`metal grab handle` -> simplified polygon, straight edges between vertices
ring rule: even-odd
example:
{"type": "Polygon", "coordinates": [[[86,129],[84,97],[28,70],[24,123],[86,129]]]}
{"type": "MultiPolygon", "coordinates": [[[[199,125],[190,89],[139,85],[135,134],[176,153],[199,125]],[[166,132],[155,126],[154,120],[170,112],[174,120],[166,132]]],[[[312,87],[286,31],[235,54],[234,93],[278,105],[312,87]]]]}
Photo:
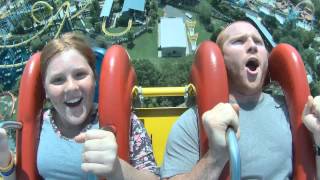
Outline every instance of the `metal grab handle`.
{"type": "Polygon", "coordinates": [[[0,121],[0,128],[9,129],[21,129],[22,127],[22,123],[20,122],[14,121],[8,120],[10,121],[0,121]]]}
{"type": "Polygon", "coordinates": [[[229,153],[230,162],[230,166],[231,180],[240,180],[241,178],[241,167],[240,152],[236,135],[234,131],[230,126],[227,130],[226,137],[227,144],[229,153]]]}

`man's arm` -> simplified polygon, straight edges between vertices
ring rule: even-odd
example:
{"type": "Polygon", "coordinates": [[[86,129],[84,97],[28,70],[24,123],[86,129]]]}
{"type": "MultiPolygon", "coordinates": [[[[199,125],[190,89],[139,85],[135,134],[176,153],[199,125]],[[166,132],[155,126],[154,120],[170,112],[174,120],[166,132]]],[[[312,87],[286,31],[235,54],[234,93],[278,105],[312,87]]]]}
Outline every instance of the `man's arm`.
{"type": "MultiPolygon", "coordinates": [[[[212,109],[203,114],[202,119],[203,125],[205,129],[208,139],[209,145],[209,149],[205,156],[200,159],[200,161],[196,162],[187,168],[180,168],[180,171],[177,170],[173,172],[170,172],[170,169],[177,169],[177,167],[185,165],[183,163],[189,161],[185,159],[191,159],[190,155],[194,155],[195,153],[191,151],[195,145],[189,145],[192,138],[185,138],[188,140],[183,140],[185,136],[190,137],[190,134],[183,134],[178,137],[174,137],[169,140],[167,146],[167,150],[164,163],[164,169],[171,173],[166,173],[162,174],[162,178],[167,179],[194,179],[201,180],[214,179],[218,179],[223,169],[229,158],[226,143],[226,131],[229,126],[233,127],[236,131],[239,138],[238,122],[239,123],[237,111],[240,109],[237,105],[232,105],[228,103],[220,103],[212,109]],[[183,153],[175,152],[177,148],[180,149],[187,149],[183,153]]],[[[177,127],[185,126],[187,125],[183,124],[177,127]]],[[[184,132],[183,128],[178,129],[178,130],[183,129],[182,132],[184,132]]],[[[173,128],[173,130],[177,130],[173,128]]],[[[199,154],[199,148],[198,151],[199,154]]]]}
{"type": "Polygon", "coordinates": [[[212,157],[211,154],[212,153],[206,153],[205,155],[194,167],[191,172],[183,174],[181,174],[168,178],[163,179],[166,180],[179,180],[194,179],[205,180],[209,179],[213,180],[218,179],[226,163],[225,164],[225,160],[212,157]]]}

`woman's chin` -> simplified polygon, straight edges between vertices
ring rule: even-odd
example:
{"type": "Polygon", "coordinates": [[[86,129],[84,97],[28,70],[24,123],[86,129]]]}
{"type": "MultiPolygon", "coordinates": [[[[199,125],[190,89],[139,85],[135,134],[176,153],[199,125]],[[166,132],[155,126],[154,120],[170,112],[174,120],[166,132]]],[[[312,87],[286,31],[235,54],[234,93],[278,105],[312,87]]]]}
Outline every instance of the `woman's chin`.
{"type": "Polygon", "coordinates": [[[68,114],[66,117],[66,119],[70,125],[75,125],[73,126],[81,125],[84,121],[85,123],[85,121],[87,117],[87,113],[81,113],[83,114],[78,115],[80,114],[68,114]]]}

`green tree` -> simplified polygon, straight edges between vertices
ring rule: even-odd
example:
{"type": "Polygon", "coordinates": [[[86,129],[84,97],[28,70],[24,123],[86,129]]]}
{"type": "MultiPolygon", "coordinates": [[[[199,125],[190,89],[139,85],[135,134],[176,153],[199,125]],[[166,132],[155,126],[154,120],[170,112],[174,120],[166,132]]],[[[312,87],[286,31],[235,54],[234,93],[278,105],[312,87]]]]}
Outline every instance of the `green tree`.
{"type": "Polygon", "coordinates": [[[90,8],[91,24],[95,24],[99,19],[99,14],[100,8],[98,0],[92,0],[92,3],[90,7],[90,8]]]}
{"type": "Polygon", "coordinates": [[[201,0],[199,4],[196,8],[199,13],[200,19],[204,24],[206,24],[210,23],[211,11],[211,7],[210,3],[206,0],[201,0]]]}
{"type": "Polygon", "coordinates": [[[280,37],[279,43],[287,43],[291,45],[296,48],[299,52],[302,52],[303,51],[303,47],[300,41],[297,39],[290,36],[286,36],[281,38],[280,37]]]}
{"type": "Polygon", "coordinates": [[[222,1],[223,0],[209,0],[209,2],[213,7],[214,5],[214,7],[219,5],[222,1]]]}
{"type": "Polygon", "coordinates": [[[263,22],[271,33],[272,33],[276,30],[278,29],[279,24],[277,20],[274,16],[266,15],[265,17],[264,15],[263,22]]]}
{"type": "Polygon", "coordinates": [[[223,29],[223,26],[214,26],[213,30],[213,34],[212,32],[210,39],[215,42],[219,34],[223,29]]]}
{"type": "Polygon", "coordinates": [[[94,24],[94,28],[96,33],[101,33],[101,26],[102,26],[101,22],[98,22],[94,24]]]}
{"type": "Polygon", "coordinates": [[[151,0],[150,5],[151,5],[151,9],[155,10],[157,13],[158,9],[158,5],[156,1],[155,0],[151,0]]]}
{"type": "Polygon", "coordinates": [[[306,31],[302,29],[300,29],[298,30],[299,34],[297,37],[301,40],[301,41],[304,48],[308,48],[311,44],[313,41],[315,37],[315,31],[306,31]]]}
{"type": "Polygon", "coordinates": [[[308,64],[312,71],[315,72],[317,71],[317,65],[315,60],[316,54],[315,50],[309,48],[307,49],[306,49],[301,52],[301,56],[304,62],[308,64]]]}
{"type": "Polygon", "coordinates": [[[24,16],[22,20],[22,23],[23,27],[28,28],[33,27],[33,23],[30,17],[26,16],[24,16]]]}
{"type": "Polygon", "coordinates": [[[311,95],[312,94],[314,96],[318,96],[320,93],[320,81],[314,81],[314,82],[310,84],[311,95]]]}
{"type": "Polygon", "coordinates": [[[41,38],[37,38],[33,40],[30,42],[30,44],[32,52],[40,51],[44,46],[45,44],[44,42],[39,39],[41,38]]]}
{"type": "Polygon", "coordinates": [[[283,33],[281,29],[275,29],[272,34],[273,38],[275,41],[276,42],[278,43],[280,40],[280,39],[283,35],[283,33]]]}
{"type": "Polygon", "coordinates": [[[114,2],[113,7],[114,8],[112,8],[114,12],[120,12],[122,7],[119,2],[114,2]]]}
{"type": "Polygon", "coordinates": [[[312,0],[312,2],[314,6],[315,11],[314,14],[317,18],[319,22],[320,14],[320,1],[318,0],[312,0]]]}
{"type": "Polygon", "coordinates": [[[234,8],[236,9],[231,9],[233,10],[229,12],[231,12],[231,16],[236,20],[242,20],[246,17],[244,12],[239,8],[234,8]]]}
{"type": "Polygon", "coordinates": [[[117,26],[126,27],[127,27],[129,19],[129,14],[127,13],[122,14],[118,19],[117,22],[117,26]]]}
{"type": "Polygon", "coordinates": [[[132,49],[134,46],[134,35],[132,31],[129,31],[127,34],[128,42],[128,46],[126,46],[130,49],[132,49]]]}
{"type": "Polygon", "coordinates": [[[22,24],[18,24],[17,28],[16,26],[15,29],[11,32],[14,34],[24,34],[25,32],[23,27],[22,24]]]}
{"type": "Polygon", "coordinates": [[[151,61],[147,59],[138,59],[140,60],[135,59],[131,61],[135,69],[137,77],[138,83],[140,85],[146,87],[159,86],[159,81],[160,73],[159,71],[151,61]]]}

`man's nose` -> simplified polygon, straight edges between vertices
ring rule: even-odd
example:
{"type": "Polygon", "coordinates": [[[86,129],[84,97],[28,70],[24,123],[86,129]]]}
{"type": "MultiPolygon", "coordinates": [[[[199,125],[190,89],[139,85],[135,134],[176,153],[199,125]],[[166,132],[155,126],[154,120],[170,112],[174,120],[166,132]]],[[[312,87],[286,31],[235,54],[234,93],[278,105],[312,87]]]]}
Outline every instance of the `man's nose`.
{"type": "Polygon", "coordinates": [[[249,38],[247,42],[247,44],[248,48],[247,46],[247,52],[250,53],[257,53],[258,50],[256,42],[251,38],[249,38]]]}

